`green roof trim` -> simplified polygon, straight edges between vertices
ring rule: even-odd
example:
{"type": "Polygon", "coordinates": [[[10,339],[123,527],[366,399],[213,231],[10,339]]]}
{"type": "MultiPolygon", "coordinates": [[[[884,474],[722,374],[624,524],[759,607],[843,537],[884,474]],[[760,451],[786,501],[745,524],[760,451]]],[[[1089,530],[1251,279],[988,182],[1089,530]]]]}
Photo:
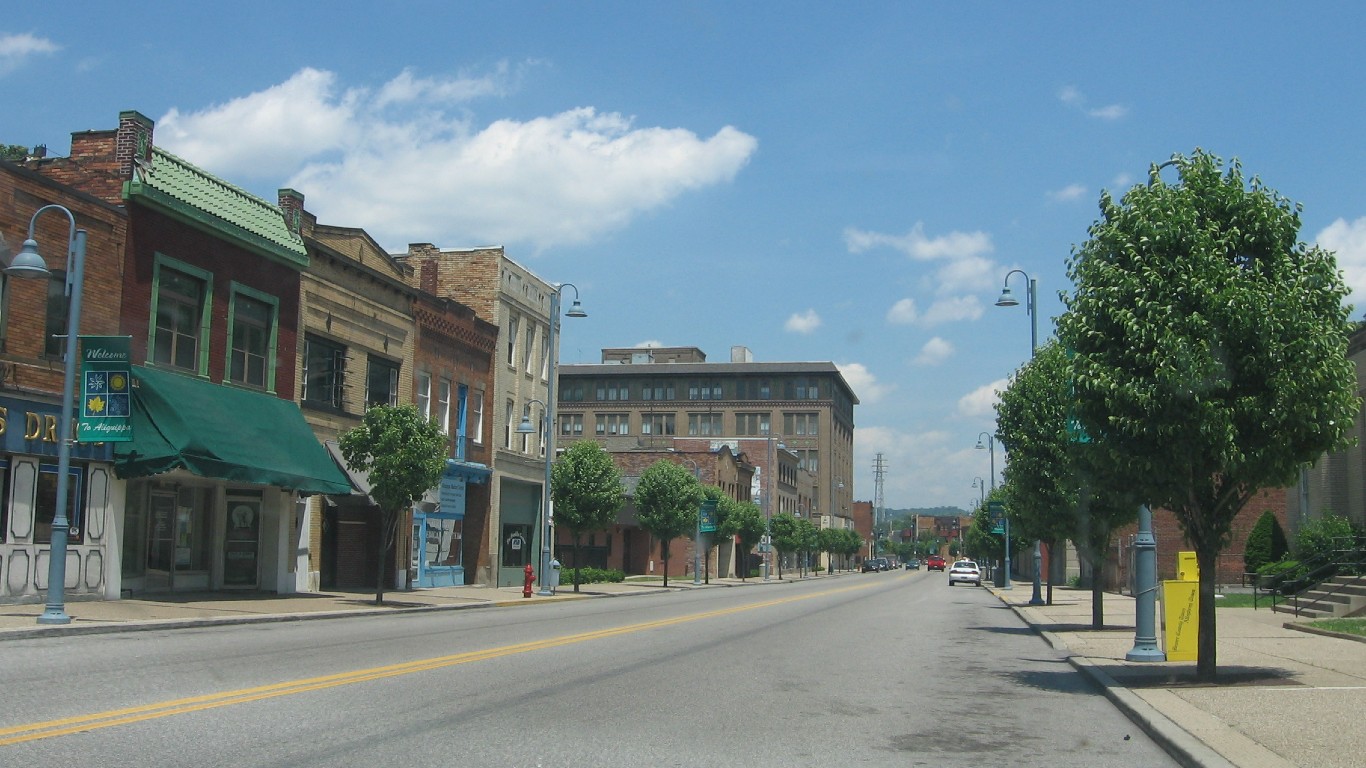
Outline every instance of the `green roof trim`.
{"type": "Polygon", "coordinates": [[[232,240],[245,248],[265,257],[302,270],[309,264],[306,247],[301,237],[289,228],[279,207],[236,187],[161,149],[153,147],[151,161],[137,165],[133,179],[125,183],[123,192],[125,199],[138,201],[210,234],[232,240]]]}

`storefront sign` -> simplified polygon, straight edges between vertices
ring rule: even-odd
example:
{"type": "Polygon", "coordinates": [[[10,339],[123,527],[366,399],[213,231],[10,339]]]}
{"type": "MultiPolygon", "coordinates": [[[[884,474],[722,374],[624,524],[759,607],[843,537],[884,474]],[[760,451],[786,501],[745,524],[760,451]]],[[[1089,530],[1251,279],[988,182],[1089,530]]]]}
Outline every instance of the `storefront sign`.
{"type": "MultiPolygon", "coordinates": [[[[55,457],[59,455],[59,409],[56,404],[36,402],[9,397],[0,397],[0,441],[5,452],[55,457]]],[[[112,461],[113,446],[106,443],[74,443],[71,447],[71,458],[101,461],[112,461]]]]}
{"type": "Polygon", "coordinates": [[[83,442],[127,442],[133,439],[131,420],[130,365],[130,336],[82,336],[82,382],[77,432],[77,440],[83,442]]]}

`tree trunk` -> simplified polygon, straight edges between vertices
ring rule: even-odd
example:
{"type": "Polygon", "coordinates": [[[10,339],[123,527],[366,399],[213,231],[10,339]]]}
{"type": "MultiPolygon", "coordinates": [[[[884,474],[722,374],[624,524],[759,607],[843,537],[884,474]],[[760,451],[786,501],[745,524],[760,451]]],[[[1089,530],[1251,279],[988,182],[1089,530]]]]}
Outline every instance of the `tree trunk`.
{"type": "Polygon", "coordinates": [[[580,591],[579,587],[580,577],[580,535],[575,533],[573,539],[574,572],[573,581],[573,590],[576,594],[580,591]]]}
{"type": "Polygon", "coordinates": [[[662,544],[662,554],[661,552],[663,567],[663,586],[668,587],[668,569],[670,550],[669,541],[663,541],[662,544]]]}
{"type": "Polygon", "coordinates": [[[1198,601],[1198,639],[1196,676],[1198,681],[1204,683],[1213,683],[1217,681],[1217,660],[1215,600],[1215,589],[1218,548],[1197,547],[1196,552],[1199,574],[1198,601]]]}
{"type": "Polygon", "coordinates": [[[1056,540],[1051,540],[1046,543],[1048,558],[1048,572],[1046,601],[1046,605],[1053,606],[1053,596],[1054,576],[1057,572],[1055,556],[1056,540]]]}
{"type": "Polygon", "coordinates": [[[394,537],[393,533],[397,515],[381,510],[380,515],[381,530],[378,539],[378,551],[377,555],[378,567],[375,605],[383,605],[384,586],[387,564],[387,550],[394,537]]]}
{"type": "Polygon", "coordinates": [[[1091,628],[1095,630],[1100,630],[1104,629],[1104,594],[1101,580],[1093,578],[1091,585],[1091,607],[1092,619],[1091,628]]]}

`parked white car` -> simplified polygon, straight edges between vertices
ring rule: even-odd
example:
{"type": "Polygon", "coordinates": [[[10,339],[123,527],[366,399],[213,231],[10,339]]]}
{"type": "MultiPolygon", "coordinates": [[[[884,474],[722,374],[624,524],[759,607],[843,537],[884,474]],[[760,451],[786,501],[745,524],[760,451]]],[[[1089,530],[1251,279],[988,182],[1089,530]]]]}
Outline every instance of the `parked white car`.
{"type": "Polygon", "coordinates": [[[970,583],[976,586],[981,586],[981,572],[979,566],[972,560],[959,560],[953,564],[948,573],[948,585],[953,586],[959,582],[970,583]]]}

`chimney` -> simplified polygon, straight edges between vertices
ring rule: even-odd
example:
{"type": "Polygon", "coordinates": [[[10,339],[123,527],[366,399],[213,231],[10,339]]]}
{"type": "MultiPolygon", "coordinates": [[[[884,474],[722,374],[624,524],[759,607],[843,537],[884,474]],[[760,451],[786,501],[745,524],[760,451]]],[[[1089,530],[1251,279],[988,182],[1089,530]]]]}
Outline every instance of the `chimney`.
{"type": "Polygon", "coordinates": [[[132,180],[134,171],[138,167],[150,164],[153,142],[154,122],[140,113],[132,110],[120,112],[118,128],[115,139],[115,159],[118,165],[119,178],[124,181],[132,180]]]}
{"type": "Polygon", "coordinates": [[[439,287],[438,280],[438,272],[439,264],[434,260],[424,260],[420,262],[420,279],[419,286],[421,290],[433,295],[437,295],[439,287]]]}
{"type": "Polygon", "coordinates": [[[294,233],[302,236],[302,222],[305,196],[296,190],[281,187],[278,191],[278,206],[282,213],[287,227],[294,233]]]}

